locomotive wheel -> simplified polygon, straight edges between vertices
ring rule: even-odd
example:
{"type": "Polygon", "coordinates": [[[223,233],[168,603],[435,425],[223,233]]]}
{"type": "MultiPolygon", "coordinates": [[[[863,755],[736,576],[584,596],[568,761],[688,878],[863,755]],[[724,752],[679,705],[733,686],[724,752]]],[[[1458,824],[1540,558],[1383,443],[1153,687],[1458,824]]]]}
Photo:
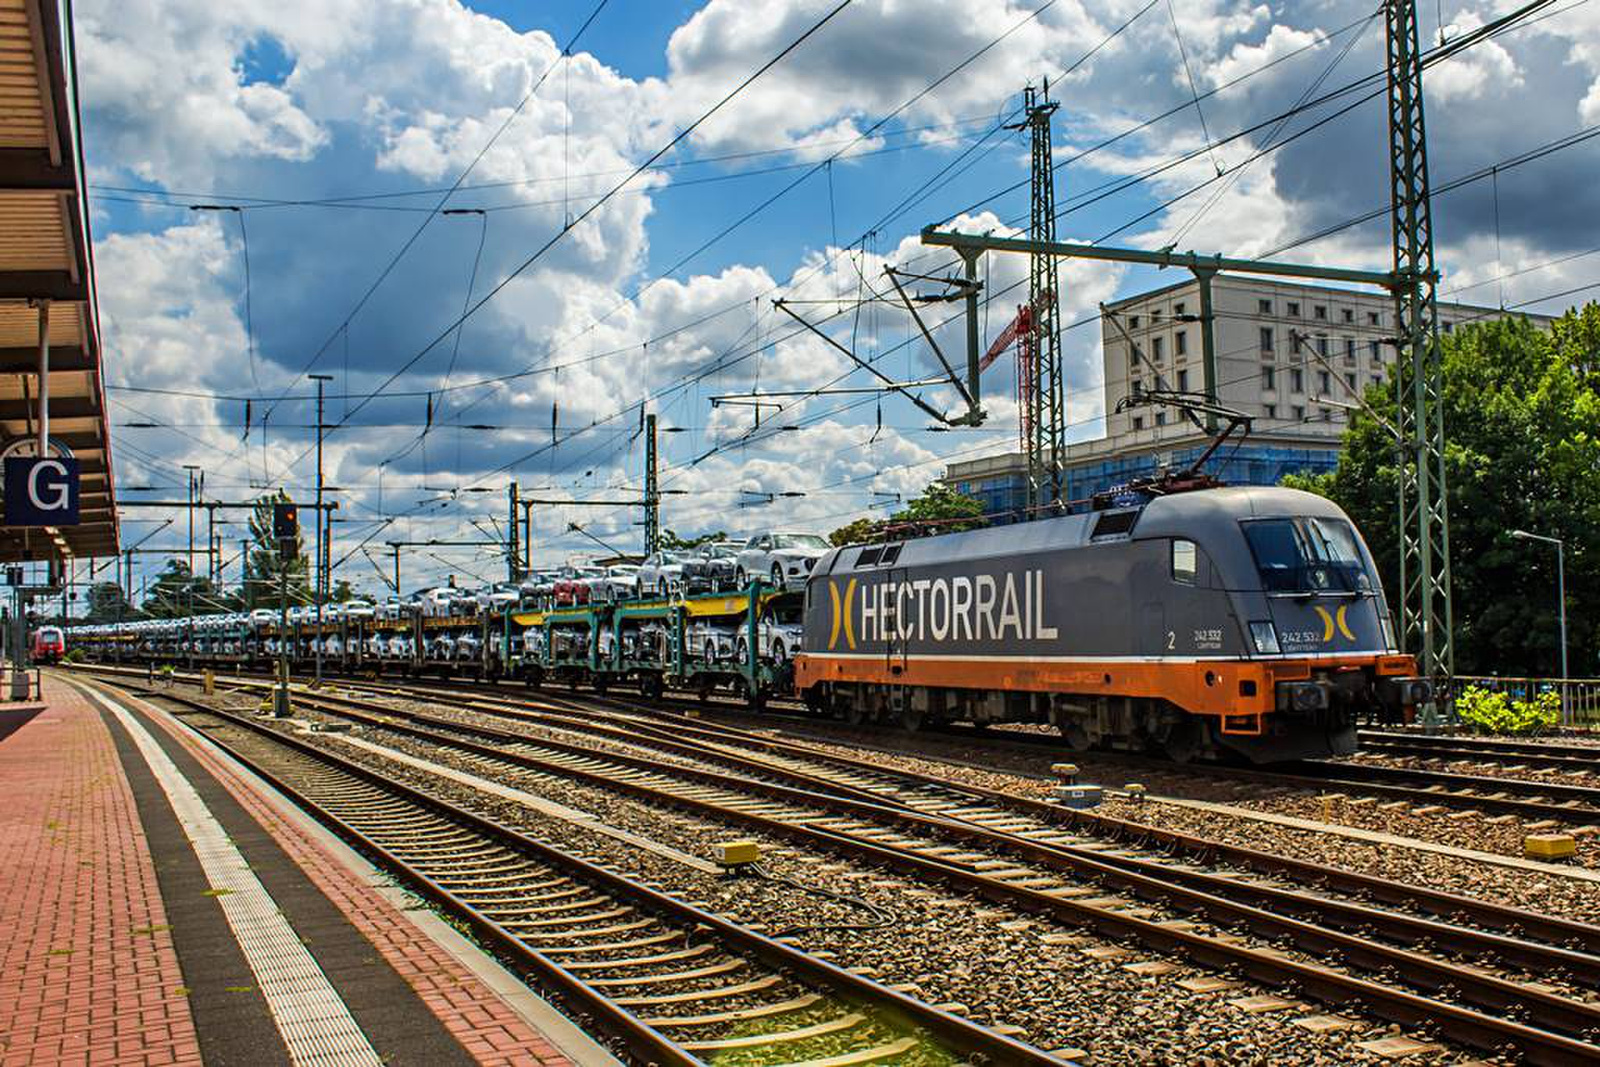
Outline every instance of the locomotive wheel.
{"type": "Polygon", "coordinates": [[[871,717],[869,713],[859,700],[846,698],[841,704],[840,709],[841,716],[846,723],[853,726],[860,726],[869,722],[871,717]]]}
{"type": "Polygon", "coordinates": [[[1190,762],[1200,753],[1203,742],[1203,726],[1198,720],[1192,719],[1181,724],[1173,726],[1163,744],[1163,749],[1167,757],[1176,763],[1182,764],[1190,762]]]}
{"type": "Polygon", "coordinates": [[[659,675],[650,674],[642,678],[640,686],[641,694],[645,699],[654,700],[661,698],[664,686],[659,675]]]}
{"type": "Polygon", "coordinates": [[[925,713],[906,705],[898,712],[898,720],[902,729],[908,732],[917,732],[923,729],[926,719],[925,713]]]}
{"type": "Polygon", "coordinates": [[[1092,745],[1086,731],[1079,724],[1072,722],[1063,722],[1058,725],[1058,729],[1066,743],[1073,750],[1079,752],[1087,751],[1092,745]]]}

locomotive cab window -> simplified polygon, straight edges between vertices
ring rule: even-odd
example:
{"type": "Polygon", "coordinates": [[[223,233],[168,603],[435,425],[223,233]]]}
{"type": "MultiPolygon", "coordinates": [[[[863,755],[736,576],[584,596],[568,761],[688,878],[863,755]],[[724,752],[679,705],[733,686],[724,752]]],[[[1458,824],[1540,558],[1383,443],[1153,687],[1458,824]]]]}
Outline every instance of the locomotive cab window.
{"type": "Polygon", "coordinates": [[[1197,575],[1197,545],[1192,541],[1181,539],[1174,539],[1171,544],[1171,576],[1174,581],[1190,584],[1195,582],[1197,575]]]}
{"type": "Polygon", "coordinates": [[[1296,518],[1254,520],[1242,524],[1266,592],[1307,594],[1368,593],[1372,587],[1354,532],[1346,521],[1327,518],[1302,517],[1296,518]]]}

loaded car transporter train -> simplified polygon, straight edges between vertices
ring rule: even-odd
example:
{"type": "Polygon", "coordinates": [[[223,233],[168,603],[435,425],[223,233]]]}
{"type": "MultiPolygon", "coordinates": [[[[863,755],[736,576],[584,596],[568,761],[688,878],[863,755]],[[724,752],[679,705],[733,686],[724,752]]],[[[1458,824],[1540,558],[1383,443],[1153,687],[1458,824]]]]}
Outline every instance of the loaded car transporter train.
{"type": "Polygon", "coordinates": [[[1357,718],[1404,719],[1433,695],[1411,657],[1396,652],[1389,612],[1370,554],[1347,516],[1323,497],[1283,488],[1205,487],[1186,492],[1122,493],[1093,512],[886,543],[833,549],[817,559],[794,591],[755,580],[738,593],[632,599],[481,613],[477,617],[341,618],[336,624],[290,623],[287,632],[257,616],[211,616],[74,628],[68,642],[99,660],[265,668],[280,652],[304,667],[321,647],[325,669],[363,673],[439,671],[595,688],[634,687],[651,698],[670,688],[696,693],[730,692],[760,708],[771,697],[797,698],[814,712],[911,728],[949,723],[1053,725],[1071,747],[1164,752],[1176,759],[1221,756],[1266,763],[1353,751],[1357,718]]]}

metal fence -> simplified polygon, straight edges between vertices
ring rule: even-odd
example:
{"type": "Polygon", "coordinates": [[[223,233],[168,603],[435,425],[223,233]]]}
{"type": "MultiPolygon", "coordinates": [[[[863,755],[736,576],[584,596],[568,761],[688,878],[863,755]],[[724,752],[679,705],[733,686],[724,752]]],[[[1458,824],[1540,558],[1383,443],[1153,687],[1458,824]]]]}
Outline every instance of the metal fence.
{"type": "MultiPolygon", "coordinates": [[[[1529,700],[1544,692],[1560,692],[1563,685],[1562,679],[1488,676],[1457,676],[1452,679],[1452,691],[1458,693],[1470,686],[1504,694],[1512,700],[1529,700]]],[[[1574,679],[1566,680],[1565,725],[1582,729],[1600,729],[1600,679],[1594,678],[1574,679]]]]}

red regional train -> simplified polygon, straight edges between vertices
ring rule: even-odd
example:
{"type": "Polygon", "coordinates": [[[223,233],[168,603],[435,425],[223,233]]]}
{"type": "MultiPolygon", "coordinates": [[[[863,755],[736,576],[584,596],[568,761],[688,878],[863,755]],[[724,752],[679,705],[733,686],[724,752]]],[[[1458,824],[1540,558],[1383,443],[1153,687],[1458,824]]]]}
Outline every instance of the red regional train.
{"type": "Polygon", "coordinates": [[[65,654],[64,632],[61,628],[53,626],[43,626],[35,631],[30,641],[30,656],[33,664],[51,664],[59,662],[65,654]]]}

